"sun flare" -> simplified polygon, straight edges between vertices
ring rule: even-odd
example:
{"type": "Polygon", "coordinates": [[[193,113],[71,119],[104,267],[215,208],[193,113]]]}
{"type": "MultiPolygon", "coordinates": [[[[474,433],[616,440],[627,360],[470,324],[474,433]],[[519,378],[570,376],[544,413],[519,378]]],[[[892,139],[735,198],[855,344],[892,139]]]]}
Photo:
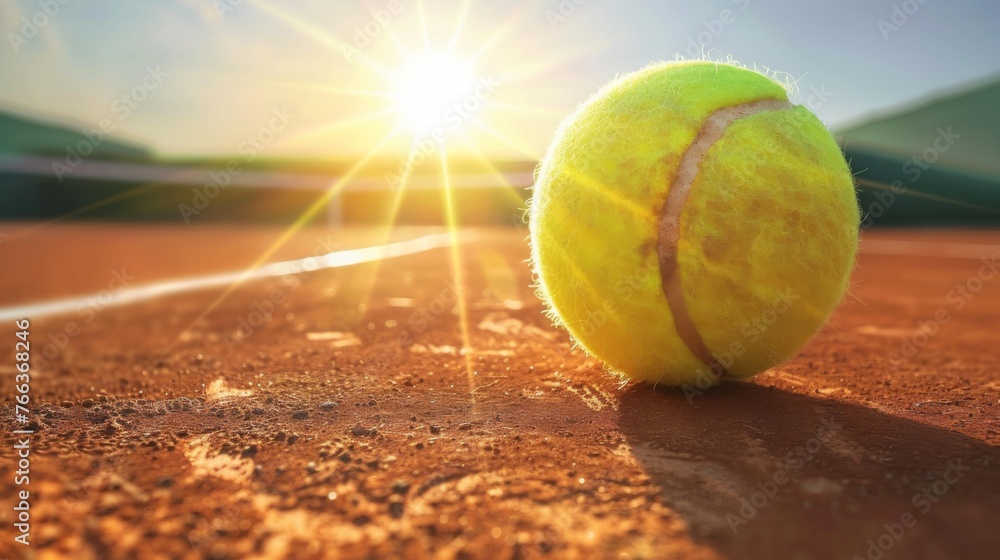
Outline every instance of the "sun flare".
{"type": "MultiPolygon", "coordinates": [[[[339,197],[349,185],[379,165],[385,170],[386,187],[394,192],[383,225],[384,243],[390,239],[402,204],[415,178],[439,173],[443,225],[451,234],[452,273],[470,396],[477,388],[463,275],[463,255],[459,248],[459,185],[455,182],[456,167],[476,182],[495,179],[508,195],[522,203],[522,185],[515,186],[487,153],[488,148],[536,161],[542,156],[522,138],[526,123],[537,128],[539,116],[555,120],[564,113],[536,105],[540,91],[515,86],[585,54],[556,51],[536,57],[523,45],[503,41],[517,28],[520,20],[515,16],[486,33],[467,30],[465,16],[472,0],[465,0],[451,31],[450,40],[437,51],[431,37],[437,37],[441,18],[428,13],[424,0],[416,0],[415,18],[408,28],[403,19],[372,22],[364,28],[367,46],[347,41],[270,0],[253,0],[252,4],[271,17],[346,59],[352,66],[353,81],[277,82],[279,86],[330,95],[343,112],[343,118],[329,122],[320,122],[284,140],[287,145],[296,143],[327,147],[333,137],[338,145],[363,145],[371,147],[353,158],[352,163],[261,253],[259,257],[174,339],[163,355],[185,339],[186,335],[271,259],[275,254],[325,210],[340,208],[339,197]],[[402,148],[407,152],[396,152],[395,165],[386,166],[387,156],[402,148]],[[386,37],[383,50],[373,43],[376,35],[386,37]],[[463,44],[462,36],[470,36],[476,45],[463,44]],[[502,85],[503,94],[493,97],[498,85],[502,85]],[[427,161],[440,163],[421,168],[427,161]],[[527,91],[526,97],[515,93],[527,91]]],[[[365,290],[370,294],[378,274],[378,263],[374,265],[365,290]]]]}
{"type": "Polygon", "coordinates": [[[400,72],[395,84],[394,96],[396,109],[403,124],[407,125],[415,135],[426,135],[441,126],[450,109],[464,97],[472,93],[476,85],[475,73],[471,64],[449,54],[429,54],[410,60],[406,67],[400,72]]]}

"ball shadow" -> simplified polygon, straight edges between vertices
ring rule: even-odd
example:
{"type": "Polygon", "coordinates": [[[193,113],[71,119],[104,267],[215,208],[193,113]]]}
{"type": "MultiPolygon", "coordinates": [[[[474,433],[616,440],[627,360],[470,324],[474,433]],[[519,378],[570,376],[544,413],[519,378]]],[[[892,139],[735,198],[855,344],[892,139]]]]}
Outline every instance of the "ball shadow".
{"type": "Polygon", "coordinates": [[[729,558],[852,558],[889,559],[994,558],[1000,538],[1000,451],[976,439],[854,405],[794,394],[752,384],[730,383],[693,399],[693,405],[681,392],[636,385],[623,394],[619,423],[639,464],[660,488],[666,504],[686,520],[693,539],[729,558]]]}

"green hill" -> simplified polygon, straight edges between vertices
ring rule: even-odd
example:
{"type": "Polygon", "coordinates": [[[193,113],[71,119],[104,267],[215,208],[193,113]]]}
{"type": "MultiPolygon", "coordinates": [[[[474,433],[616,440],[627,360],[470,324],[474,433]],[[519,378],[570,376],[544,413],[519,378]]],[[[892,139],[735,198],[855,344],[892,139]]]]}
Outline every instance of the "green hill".
{"type": "Polygon", "coordinates": [[[927,149],[933,149],[937,140],[939,148],[945,144],[937,139],[943,134],[956,136],[946,150],[937,150],[926,159],[937,157],[936,165],[949,167],[969,173],[1000,179],[1000,79],[990,83],[921,104],[906,110],[838,131],[845,147],[900,156],[906,159],[922,155],[927,149]]]}
{"type": "Polygon", "coordinates": [[[839,131],[838,135],[856,177],[859,200],[866,226],[881,225],[983,224],[994,227],[1000,220],[1000,84],[1000,80],[939,98],[890,115],[839,131]]]}
{"type": "Polygon", "coordinates": [[[76,146],[83,140],[93,145],[94,149],[88,157],[107,159],[147,160],[153,155],[150,150],[140,145],[106,135],[100,140],[88,140],[81,130],[65,125],[47,122],[13,113],[0,111],[0,154],[65,155],[67,147],[76,146]]]}

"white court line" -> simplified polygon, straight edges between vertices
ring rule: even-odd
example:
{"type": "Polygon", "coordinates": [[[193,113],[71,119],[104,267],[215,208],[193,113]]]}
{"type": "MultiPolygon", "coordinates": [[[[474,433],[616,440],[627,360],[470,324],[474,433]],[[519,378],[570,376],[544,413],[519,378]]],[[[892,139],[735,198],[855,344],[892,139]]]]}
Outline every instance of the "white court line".
{"type": "Polygon", "coordinates": [[[862,240],[860,247],[860,252],[873,254],[886,255],[920,256],[942,258],[983,259],[991,259],[1000,252],[1000,245],[972,244],[929,242],[878,240],[862,240]]]}
{"type": "MultiPolygon", "coordinates": [[[[450,246],[452,242],[452,233],[443,233],[377,246],[334,252],[320,256],[265,265],[249,273],[242,271],[216,274],[199,277],[184,278],[128,288],[112,294],[110,302],[105,303],[107,292],[4,308],[0,308],[0,321],[34,318],[71,312],[91,304],[96,298],[100,298],[102,307],[119,306],[171,294],[231,284],[241,280],[250,280],[274,277],[326,269],[337,268],[411,255],[450,246]]],[[[474,239],[474,230],[465,230],[458,233],[459,243],[467,243],[474,239]]]]}

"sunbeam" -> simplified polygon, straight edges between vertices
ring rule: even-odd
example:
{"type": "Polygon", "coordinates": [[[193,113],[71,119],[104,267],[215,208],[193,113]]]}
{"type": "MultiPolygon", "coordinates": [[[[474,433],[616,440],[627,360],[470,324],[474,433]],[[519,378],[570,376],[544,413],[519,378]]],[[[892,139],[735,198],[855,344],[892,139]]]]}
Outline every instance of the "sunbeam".
{"type": "MultiPolygon", "coordinates": [[[[168,181],[155,181],[133,187],[125,191],[75,209],[64,214],[37,224],[10,236],[8,242],[27,236],[47,227],[91,212],[113,204],[135,198],[159,187],[172,184],[168,181]]],[[[197,171],[210,171],[210,167],[206,165],[200,165],[195,167],[180,169],[177,172],[178,177],[185,176],[197,171]]]]}
{"type": "Polygon", "coordinates": [[[359,97],[371,97],[385,99],[392,99],[392,93],[384,91],[367,90],[355,88],[336,87],[328,85],[309,83],[272,81],[262,82],[267,85],[283,88],[295,89],[307,91],[312,91],[337,95],[343,95],[359,97]]]}
{"type": "MultiPolygon", "coordinates": [[[[320,28],[295,16],[265,0],[250,0],[250,3],[272,16],[328,48],[340,54],[349,43],[340,39],[329,31],[320,28]]],[[[355,53],[366,66],[387,78],[392,75],[389,71],[361,54],[355,53]]]]}
{"type": "Polygon", "coordinates": [[[507,20],[501,24],[497,25],[495,29],[474,53],[470,58],[474,61],[477,61],[490,51],[505,38],[517,29],[522,22],[523,17],[525,10],[529,7],[530,3],[525,3],[511,13],[507,20]]]}
{"type": "MultiPolygon", "coordinates": [[[[475,159],[485,165],[490,173],[496,180],[498,186],[502,187],[504,192],[508,194],[512,197],[511,201],[523,205],[525,200],[517,193],[517,187],[513,186],[496,166],[477,145],[470,140],[467,145],[472,152],[475,159]]],[[[463,131],[462,135],[466,138],[469,138],[463,131]]]]}
{"type": "Polygon", "coordinates": [[[307,138],[314,138],[322,135],[367,123],[376,120],[390,116],[394,113],[394,109],[388,108],[371,113],[356,115],[350,118],[318,126],[305,131],[302,131],[281,140],[278,144],[289,144],[307,138]]]}
{"type": "MultiPolygon", "coordinates": [[[[911,196],[957,206],[965,207],[988,212],[995,214],[1000,214],[1000,209],[987,207],[945,197],[935,195],[915,190],[911,188],[907,188],[904,196],[911,196]]],[[[886,191],[886,190],[893,191],[898,190],[890,185],[880,182],[855,177],[855,180],[859,185],[866,186],[876,189],[886,191]]]]}
{"type": "Polygon", "coordinates": [[[581,172],[569,164],[564,164],[558,168],[560,172],[570,177],[576,184],[599,194],[602,199],[630,213],[634,219],[648,223],[651,227],[657,218],[652,208],[638,204],[632,199],[624,195],[612,186],[606,185],[581,172]]]}
{"type": "Polygon", "coordinates": [[[540,116],[549,117],[557,119],[565,116],[565,110],[520,104],[508,102],[494,101],[490,103],[490,109],[503,110],[540,116]]]}
{"type": "Polygon", "coordinates": [[[486,124],[480,119],[474,117],[470,119],[470,124],[495,138],[518,153],[529,158],[533,161],[537,161],[541,159],[541,154],[534,149],[519,143],[496,130],[486,124]]]}
{"type": "MultiPolygon", "coordinates": [[[[320,123],[281,141],[282,145],[306,142],[316,143],[326,136],[379,122],[394,112],[399,115],[395,127],[367,155],[359,160],[264,251],[240,278],[235,279],[171,344],[171,349],[196,325],[212,312],[332,199],[406,126],[419,139],[438,133],[454,103],[476,87],[478,76],[472,66],[498,48],[516,29],[528,6],[524,4],[495,26],[468,57],[458,55],[472,2],[464,0],[454,16],[442,50],[435,50],[433,25],[428,3],[418,0],[415,5],[417,30],[422,44],[415,49],[407,47],[396,30],[386,28],[384,35],[399,55],[401,66],[393,70],[371,60],[367,53],[359,58],[382,78],[384,89],[368,86],[355,88],[303,82],[273,82],[270,86],[329,94],[333,97],[383,99],[387,102],[383,109],[358,113],[331,123],[320,123]]],[[[518,207],[524,204],[523,198],[488,157],[481,142],[501,146],[537,162],[541,154],[518,136],[509,136],[496,128],[494,119],[487,123],[482,115],[463,114],[459,124],[468,124],[484,134],[473,137],[459,127],[434,142],[440,158],[445,227],[456,236],[459,219],[448,147],[459,143],[472,162],[482,165],[518,207]]],[[[336,34],[298,16],[269,0],[251,0],[251,4],[270,16],[330,49],[340,50],[346,44],[336,34]]],[[[471,347],[461,256],[456,241],[452,254],[452,273],[459,291],[459,318],[470,383],[472,374],[471,347]]],[[[385,218],[384,242],[390,238],[415,173],[413,166],[407,165],[395,183],[385,218]]],[[[518,61],[513,70],[499,73],[517,80],[542,72],[573,57],[565,54],[551,53],[518,61]]],[[[555,120],[562,115],[556,110],[508,100],[480,99],[477,103],[505,113],[517,113],[555,120]]],[[[379,266],[375,264],[366,299],[377,279],[379,266]]],[[[411,159],[418,149],[416,139],[411,147],[411,159]]]]}
{"type": "Polygon", "coordinates": [[[456,302],[459,312],[459,324],[462,341],[461,354],[465,360],[468,385],[470,390],[470,397],[476,388],[473,349],[469,327],[468,306],[465,289],[464,270],[462,263],[458,225],[458,221],[446,150],[442,145],[440,152],[441,175],[443,184],[444,200],[448,231],[452,237],[451,252],[452,275],[456,293],[456,302]]]}
{"type": "Polygon", "coordinates": [[[463,1],[458,11],[458,14],[452,35],[447,48],[447,53],[455,53],[459,41],[462,34],[469,11],[472,0],[463,0],[463,1]]]}
{"type": "Polygon", "coordinates": [[[430,37],[429,25],[425,5],[423,0],[417,0],[416,5],[419,17],[420,27],[425,52],[429,52],[432,48],[432,43],[430,37]]]}
{"type": "MultiPolygon", "coordinates": [[[[379,238],[381,243],[387,243],[393,232],[396,225],[396,219],[404,197],[414,172],[414,166],[407,166],[404,171],[398,182],[393,188],[394,192],[392,201],[379,238]]],[[[361,301],[369,301],[379,276],[378,275],[381,268],[381,262],[376,261],[372,263],[372,273],[368,281],[362,289],[362,294],[361,301]]],[[[409,157],[412,157],[412,149],[409,157]]]]}
{"type": "Polygon", "coordinates": [[[194,320],[186,327],[164,351],[163,356],[167,353],[196,325],[215,309],[248,279],[252,277],[254,271],[263,265],[303,227],[311,219],[321,210],[325,208],[332,197],[338,195],[347,183],[356,177],[360,172],[398,132],[397,127],[364,156],[360,159],[318,199],[258,257],[256,261],[248,267],[240,277],[233,282],[194,320]]]}
{"type": "Polygon", "coordinates": [[[54,218],[45,221],[11,235],[7,241],[9,242],[29,235],[47,227],[107,206],[114,203],[136,197],[146,192],[159,185],[159,183],[151,183],[136,187],[82,207],[76,209],[54,218]]]}
{"type": "MultiPolygon", "coordinates": [[[[268,264],[253,271],[248,275],[241,271],[170,280],[127,288],[112,294],[99,293],[50,301],[45,301],[9,307],[0,308],[0,320],[12,320],[28,316],[37,318],[73,312],[92,304],[98,300],[104,300],[103,307],[115,307],[187,292],[228,285],[234,282],[279,277],[299,273],[304,270],[312,271],[346,267],[369,263],[378,263],[391,259],[449,247],[455,242],[454,236],[449,233],[430,235],[408,240],[334,252],[315,257],[268,264]]],[[[471,229],[460,232],[460,242],[465,243],[474,239],[474,233],[471,229]]]]}
{"type": "Polygon", "coordinates": [[[595,45],[588,45],[575,49],[571,52],[554,51],[547,53],[541,53],[514,67],[508,68],[503,77],[504,82],[518,82],[549,72],[553,69],[583,60],[602,51],[595,45]]]}

